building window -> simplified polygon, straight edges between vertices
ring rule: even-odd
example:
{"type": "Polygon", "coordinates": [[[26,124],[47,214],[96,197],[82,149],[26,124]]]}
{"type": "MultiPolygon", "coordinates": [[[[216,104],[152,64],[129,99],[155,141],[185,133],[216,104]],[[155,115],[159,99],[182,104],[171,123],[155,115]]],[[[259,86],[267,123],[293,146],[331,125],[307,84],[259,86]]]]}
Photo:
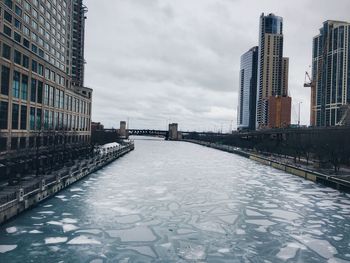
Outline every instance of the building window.
{"type": "Polygon", "coordinates": [[[16,42],[21,43],[21,35],[16,32],[14,32],[14,39],[16,42]]]}
{"type": "Polygon", "coordinates": [[[23,55],[22,64],[22,66],[28,69],[29,69],[29,57],[28,57],[25,55],[23,55]]]}
{"type": "Polygon", "coordinates": [[[45,110],[44,113],[44,128],[46,131],[49,127],[49,111],[45,110]]]}
{"type": "Polygon", "coordinates": [[[32,71],[36,73],[38,72],[38,63],[34,60],[32,60],[32,71]]]}
{"type": "Polygon", "coordinates": [[[42,111],[41,109],[37,109],[36,120],[36,126],[37,130],[41,130],[42,126],[42,111]]]}
{"type": "Polygon", "coordinates": [[[13,130],[17,130],[18,129],[19,113],[19,105],[14,103],[12,105],[12,128],[13,130]]]}
{"type": "Polygon", "coordinates": [[[12,32],[11,28],[5,25],[4,26],[3,31],[7,36],[11,37],[12,36],[12,32]]]}
{"type": "Polygon", "coordinates": [[[32,79],[31,82],[31,93],[30,97],[32,102],[36,102],[36,94],[37,90],[36,86],[38,85],[36,85],[37,83],[36,79],[32,79]]]}
{"type": "Polygon", "coordinates": [[[5,0],[5,4],[11,9],[13,8],[13,5],[12,0],[5,0]]]}
{"type": "Polygon", "coordinates": [[[28,40],[24,38],[23,39],[23,45],[27,48],[29,49],[30,45],[30,44],[29,40],[28,40]]]}
{"type": "Polygon", "coordinates": [[[28,100],[28,76],[27,76],[23,74],[22,75],[22,80],[21,95],[21,99],[24,100],[28,100]]]}
{"type": "Polygon", "coordinates": [[[6,95],[10,94],[9,93],[9,87],[10,73],[10,69],[4,66],[2,66],[1,77],[1,94],[6,95]]]}
{"type": "Polygon", "coordinates": [[[5,44],[3,44],[2,55],[3,57],[10,60],[11,58],[11,47],[5,44]]]}
{"type": "Polygon", "coordinates": [[[13,81],[12,96],[16,98],[19,98],[20,84],[20,73],[16,71],[14,71],[13,77],[13,81]]]}
{"type": "Polygon", "coordinates": [[[30,130],[35,130],[35,109],[36,108],[32,107],[30,109],[30,130]]]}
{"type": "Polygon", "coordinates": [[[15,6],[15,12],[17,15],[21,17],[22,15],[22,9],[20,8],[16,5],[15,6]]]}
{"type": "Polygon", "coordinates": [[[43,95],[43,82],[39,81],[38,80],[37,95],[37,103],[43,104],[42,103],[43,95]]]}
{"type": "Polygon", "coordinates": [[[27,107],[26,105],[22,105],[21,108],[21,112],[20,127],[21,130],[26,130],[27,128],[27,107]]]}
{"type": "Polygon", "coordinates": [[[22,149],[26,148],[26,137],[20,137],[20,149],[22,149]]]}
{"type": "Polygon", "coordinates": [[[4,16],[5,20],[11,24],[12,24],[12,15],[6,11],[4,11],[4,16]]]}
{"type": "Polygon", "coordinates": [[[44,68],[42,64],[38,64],[38,74],[42,76],[43,76],[44,68]]]}
{"type": "Polygon", "coordinates": [[[7,129],[8,125],[8,102],[2,101],[0,101],[0,129],[7,129]]]}
{"type": "Polygon", "coordinates": [[[17,64],[21,65],[21,53],[19,51],[15,50],[14,51],[14,62],[17,64]]]}

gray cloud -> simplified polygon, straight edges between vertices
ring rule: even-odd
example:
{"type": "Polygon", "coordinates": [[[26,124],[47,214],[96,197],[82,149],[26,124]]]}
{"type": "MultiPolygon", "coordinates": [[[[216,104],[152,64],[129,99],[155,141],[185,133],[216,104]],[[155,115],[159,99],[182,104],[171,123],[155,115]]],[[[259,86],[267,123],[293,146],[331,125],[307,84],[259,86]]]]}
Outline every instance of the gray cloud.
{"type": "Polygon", "coordinates": [[[93,108],[93,121],[101,121],[108,126],[118,127],[120,120],[130,119],[131,128],[164,128],[168,121],[179,122],[181,130],[212,130],[222,128],[227,131],[232,124],[236,125],[236,115],[240,55],[258,43],[258,33],[259,17],[262,12],[268,13],[272,12],[284,17],[285,29],[285,56],[290,56],[290,92],[293,97],[294,108],[292,118],[295,123],[297,117],[296,108],[297,102],[302,101],[302,122],[307,123],[309,119],[309,90],[303,88],[304,74],[311,62],[312,37],[316,35],[324,19],[349,20],[350,0],[321,1],[305,0],[284,1],[278,0],[102,0],[85,0],[89,9],[86,36],[86,85],[94,89],[93,108]]]}

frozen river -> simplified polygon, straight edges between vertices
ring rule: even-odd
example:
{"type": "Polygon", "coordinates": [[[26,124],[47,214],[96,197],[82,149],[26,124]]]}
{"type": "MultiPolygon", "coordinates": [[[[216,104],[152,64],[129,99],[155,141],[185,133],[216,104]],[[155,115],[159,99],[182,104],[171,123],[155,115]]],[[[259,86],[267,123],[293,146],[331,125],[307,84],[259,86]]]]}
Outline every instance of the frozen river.
{"type": "Polygon", "coordinates": [[[161,140],[136,140],[136,149],[104,169],[88,177],[43,203],[34,209],[21,215],[0,228],[0,262],[195,262],[350,262],[350,195],[333,190],[231,154],[183,142],[168,142],[161,140]]]}

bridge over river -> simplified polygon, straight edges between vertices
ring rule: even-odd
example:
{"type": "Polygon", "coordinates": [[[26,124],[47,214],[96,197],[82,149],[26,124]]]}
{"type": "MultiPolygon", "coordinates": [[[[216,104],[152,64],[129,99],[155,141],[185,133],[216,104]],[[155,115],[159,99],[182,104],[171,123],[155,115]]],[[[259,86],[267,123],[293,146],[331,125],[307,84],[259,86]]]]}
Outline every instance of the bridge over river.
{"type": "Polygon", "coordinates": [[[212,262],[297,262],[326,263],[350,261],[350,195],[299,178],[235,155],[184,142],[159,140],[136,140],[136,150],[74,185],[53,198],[0,227],[0,262],[212,262]]]}

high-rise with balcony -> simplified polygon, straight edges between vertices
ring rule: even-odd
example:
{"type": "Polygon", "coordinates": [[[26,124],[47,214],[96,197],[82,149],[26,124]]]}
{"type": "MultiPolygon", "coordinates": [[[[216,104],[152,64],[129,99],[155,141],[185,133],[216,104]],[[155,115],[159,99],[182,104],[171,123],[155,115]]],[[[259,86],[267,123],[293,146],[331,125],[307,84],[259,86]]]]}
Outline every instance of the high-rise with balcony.
{"type": "Polygon", "coordinates": [[[84,70],[84,40],[85,8],[80,0],[2,0],[0,4],[0,68],[1,72],[0,81],[0,157],[7,154],[25,152],[29,153],[33,149],[39,149],[47,147],[53,144],[85,144],[89,142],[91,133],[90,129],[91,121],[91,104],[92,90],[83,86],[84,70]]]}
{"type": "Polygon", "coordinates": [[[240,80],[239,98],[237,116],[238,123],[237,124],[238,130],[254,130],[256,121],[256,105],[257,83],[258,55],[258,46],[252,48],[241,56],[240,71],[240,80]]]}
{"type": "Polygon", "coordinates": [[[256,126],[257,129],[270,128],[280,128],[290,125],[291,99],[288,95],[288,79],[289,59],[283,57],[283,20],[281,17],[270,14],[266,16],[263,13],[260,18],[259,48],[258,61],[258,79],[256,126]]]}
{"type": "Polygon", "coordinates": [[[350,23],[346,22],[329,20],[324,22],[319,34],[313,40],[312,82],[315,87],[315,95],[314,104],[311,109],[314,113],[315,119],[311,125],[320,127],[333,126],[337,125],[341,121],[342,115],[342,107],[350,104],[350,23]]]}

